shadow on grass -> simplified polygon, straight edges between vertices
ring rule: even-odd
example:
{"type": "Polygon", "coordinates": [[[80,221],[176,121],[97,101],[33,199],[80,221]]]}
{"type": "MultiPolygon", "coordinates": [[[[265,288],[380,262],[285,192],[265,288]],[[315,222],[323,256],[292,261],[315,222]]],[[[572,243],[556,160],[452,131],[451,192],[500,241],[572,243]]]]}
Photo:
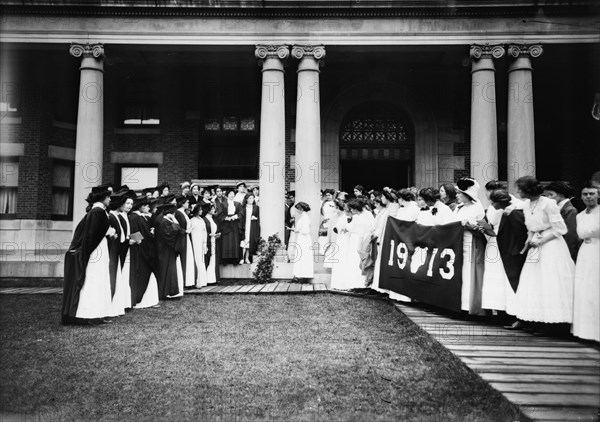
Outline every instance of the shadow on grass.
{"type": "Polygon", "coordinates": [[[426,421],[503,421],[526,420],[515,407],[440,345],[387,302],[340,295],[227,296],[223,295],[189,296],[178,302],[165,302],[159,309],[136,310],[107,325],[96,327],[63,327],[59,323],[60,296],[14,296],[1,297],[0,318],[0,380],[0,412],[4,415],[28,415],[39,420],[193,420],[215,421],[252,420],[330,421],[334,420],[375,421],[403,420],[426,421]]]}

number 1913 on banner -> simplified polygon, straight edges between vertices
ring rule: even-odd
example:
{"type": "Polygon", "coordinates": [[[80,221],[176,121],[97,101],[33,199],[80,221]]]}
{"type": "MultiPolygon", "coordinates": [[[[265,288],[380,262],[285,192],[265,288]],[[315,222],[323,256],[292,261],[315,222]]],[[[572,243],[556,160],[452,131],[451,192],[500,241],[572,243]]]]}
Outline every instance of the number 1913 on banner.
{"type": "Polygon", "coordinates": [[[464,230],[460,222],[436,226],[424,226],[413,222],[401,221],[389,216],[387,223],[381,249],[379,286],[392,291],[426,303],[450,309],[459,310],[460,306],[462,282],[463,248],[463,236],[464,230]]]}

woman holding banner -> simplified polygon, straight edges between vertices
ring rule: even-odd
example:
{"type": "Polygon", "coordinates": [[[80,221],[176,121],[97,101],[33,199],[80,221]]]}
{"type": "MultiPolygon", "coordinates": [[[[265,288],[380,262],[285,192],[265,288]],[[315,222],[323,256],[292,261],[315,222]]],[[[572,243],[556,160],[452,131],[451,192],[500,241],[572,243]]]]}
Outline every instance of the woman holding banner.
{"type": "Polygon", "coordinates": [[[539,182],[534,177],[526,176],[516,180],[517,192],[522,198],[528,199],[524,205],[525,224],[528,230],[528,236],[523,252],[527,251],[527,257],[521,273],[517,295],[517,319],[534,323],[532,328],[541,333],[546,333],[551,329],[548,323],[571,323],[573,319],[573,280],[575,267],[563,235],[567,233],[567,228],[555,200],[541,196],[543,190],[539,182]]]}
{"type": "Polygon", "coordinates": [[[478,182],[471,178],[463,178],[457,182],[458,198],[461,204],[455,211],[456,221],[460,221],[465,228],[463,238],[463,257],[461,303],[461,309],[475,315],[485,315],[481,305],[485,251],[485,239],[477,223],[484,218],[485,212],[478,198],[480,186],[478,182]]]}
{"type": "Polygon", "coordinates": [[[390,192],[388,191],[384,190],[379,198],[375,198],[375,202],[381,203],[381,208],[377,214],[374,221],[374,227],[372,232],[372,236],[374,240],[375,259],[375,263],[373,281],[371,288],[384,294],[386,290],[379,288],[380,265],[381,259],[381,252],[386,226],[390,211],[389,205],[393,200],[390,192]]]}

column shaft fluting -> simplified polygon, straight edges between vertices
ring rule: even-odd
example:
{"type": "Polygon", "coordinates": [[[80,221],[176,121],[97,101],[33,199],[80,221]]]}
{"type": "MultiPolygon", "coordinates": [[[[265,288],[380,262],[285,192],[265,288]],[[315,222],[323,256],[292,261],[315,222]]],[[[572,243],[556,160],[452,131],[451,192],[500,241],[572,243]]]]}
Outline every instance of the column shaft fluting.
{"type": "Polygon", "coordinates": [[[290,54],[287,46],[257,46],[255,54],[262,64],[262,86],[260,139],[259,180],[261,207],[260,218],[261,236],[265,239],[272,235],[277,233],[283,242],[284,236],[285,188],[285,115],[284,92],[284,70],[282,61],[290,54]]]}
{"type": "MultiPolygon", "coordinates": [[[[471,176],[475,178],[482,187],[489,181],[498,179],[498,153],[495,78],[495,70],[493,59],[502,57],[505,49],[501,46],[471,46],[472,72],[471,115],[471,176]]],[[[485,196],[485,189],[480,189],[480,199],[485,206],[487,206],[487,200],[485,196]]]]}
{"type": "Polygon", "coordinates": [[[104,100],[103,75],[103,66],[104,50],[102,44],[86,45],[72,44],[69,53],[75,57],[81,57],[80,78],[76,140],[74,190],[73,219],[73,230],[84,215],[86,206],[85,201],[92,187],[102,183],[103,155],[103,104],[104,100]]]}
{"type": "Polygon", "coordinates": [[[297,74],[298,74],[296,114],[295,182],[296,200],[306,202],[311,208],[309,214],[311,218],[311,237],[315,243],[318,238],[318,229],[320,221],[321,158],[320,96],[319,83],[319,60],[323,58],[325,54],[324,46],[294,46],[292,50],[293,57],[300,59],[297,74]]]}
{"type": "Polygon", "coordinates": [[[514,191],[514,182],[521,176],[536,176],[535,142],[533,96],[531,57],[537,57],[541,55],[542,49],[540,45],[528,46],[510,45],[508,51],[509,55],[514,59],[509,66],[508,73],[509,94],[508,99],[507,148],[508,180],[509,190],[514,191]]]}

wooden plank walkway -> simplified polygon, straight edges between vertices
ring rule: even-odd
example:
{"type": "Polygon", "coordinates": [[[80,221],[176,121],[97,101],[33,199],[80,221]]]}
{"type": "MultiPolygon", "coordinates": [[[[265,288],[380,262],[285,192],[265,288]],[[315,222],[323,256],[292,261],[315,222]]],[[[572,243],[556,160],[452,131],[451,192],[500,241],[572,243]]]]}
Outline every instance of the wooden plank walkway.
{"type": "Polygon", "coordinates": [[[508,399],[519,406],[525,414],[537,421],[598,421],[600,409],[600,349],[580,342],[570,337],[564,338],[539,337],[520,331],[511,331],[476,321],[462,321],[459,315],[448,315],[403,304],[395,304],[399,310],[458,357],[468,366],[508,399]]]}

